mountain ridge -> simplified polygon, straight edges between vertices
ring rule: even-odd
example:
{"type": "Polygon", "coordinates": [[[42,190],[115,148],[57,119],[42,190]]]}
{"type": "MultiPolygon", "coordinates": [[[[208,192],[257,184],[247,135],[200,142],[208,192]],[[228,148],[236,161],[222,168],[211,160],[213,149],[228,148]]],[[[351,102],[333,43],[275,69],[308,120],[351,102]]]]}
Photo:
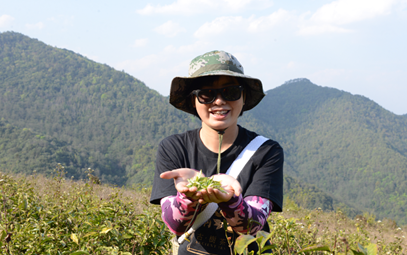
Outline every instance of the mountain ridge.
{"type": "Polygon", "coordinates": [[[286,172],[303,181],[317,186],[329,194],[342,199],[367,210],[374,210],[379,216],[390,215],[402,221],[406,221],[405,207],[407,203],[406,197],[407,181],[404,171],[407,167],[407,120],[402,116],[393,114],[367,98],[330,88],[320,87],[304,79],[282,85],[271,91],[267,95],[258,107],[252,111],[255,119],[259,119],[267,125],[273,127],[273,131],[285,150],[287,165],[286,172]]]}
{"type": "MultiPolygon", "coordinates": [[[[102,64],[94,62],[68,50],[57,49],[17,33],[10,32],[0,34],[0,98],[0,119],[16,128],[3,133],[9,147],[0,160],[13,172],[29,172],[30,164],[38,164],[33,161],[27,166],[17,167],[15,153],[20,155],[25,147],[10,145],[9,132],[20,136],[23,128],[31,129],[33,134],[29,139],[48,138],[50,145],[60,142],[66,157],[60,157],[77,179],[90,166],[103,181],[119,185],[147,184],[151,183],[157,144],[163,137],[201,126],[198,119],[175,109],[168,102],[168,97],[163,97],[135,78],[102,64]],[[11,150],[10,147],[21,148],[20,152],[11,150]]],[[[380,217],[390,217],[401,223],[407,222],[407,181],[404,172],[407,167],[407,117],[391,113],[369,99],[332,88],[317,86],[306,78],[291,80],[276,88],[268,91],[266,96],[259,105],[239,118],[239,123],[249,129],[278,141],[285,150],[285,174],[297,180],[295,186],[318,194],[325,192],[333,197],[332,201],[345,201],[359,210],[374,213],[380,217]]],[[[56,160],[57,153],[50,150],[49,159],[56,160]]],[[[30,151],[35,154],[37,140],[30,140],[34,147],[30,151]]],[[[291,194],[303,199],[302,194],[291,194]]],[[[325,207],[335,207],[332,202],[325,207]]],[[[329,200],[321,196],[321,202],[329,200]]]]}

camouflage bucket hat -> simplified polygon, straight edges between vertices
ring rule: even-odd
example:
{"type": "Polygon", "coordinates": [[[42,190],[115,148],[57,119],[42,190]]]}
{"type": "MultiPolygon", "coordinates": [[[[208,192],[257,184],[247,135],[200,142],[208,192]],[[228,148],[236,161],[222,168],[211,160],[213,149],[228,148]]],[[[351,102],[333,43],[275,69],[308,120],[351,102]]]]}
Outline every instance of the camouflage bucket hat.
{"type": "Polygon", "coordinates": [[[195,58],[190,62],[189,69],[189,77],[175,77],[172,81],[170,93],[170,103],[176,108],[191,114],[197,115],[196,111],[192,104],[190,97],[191,92],[199,87],[199,81],[204,77],[224,75],[236,77],[245,88],[246,99],[243,107],[243,111],[249,110],[255,107],[262,99],[265,95],[263,91],[262,84],[259,79],[253,78],[244,74],[243,67],[235,57],[229,53],[222,51],[211,51],[195,58]]]}

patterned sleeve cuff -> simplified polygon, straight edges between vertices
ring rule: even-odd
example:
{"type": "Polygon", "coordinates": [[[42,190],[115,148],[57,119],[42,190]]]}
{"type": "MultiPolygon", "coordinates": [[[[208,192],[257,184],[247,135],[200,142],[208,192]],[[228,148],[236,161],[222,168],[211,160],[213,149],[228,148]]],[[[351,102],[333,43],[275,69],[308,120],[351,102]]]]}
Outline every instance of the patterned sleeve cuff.
{"type": "Polygon", "coordinates": [[[226,202],[222,202],[218,204],[219,207],[225,215],[234,215],[235,210],[241,207],[243,203],[243,198],[241,194],[239,196],[233,195],[233,196],[230,200],[226,202]]]}

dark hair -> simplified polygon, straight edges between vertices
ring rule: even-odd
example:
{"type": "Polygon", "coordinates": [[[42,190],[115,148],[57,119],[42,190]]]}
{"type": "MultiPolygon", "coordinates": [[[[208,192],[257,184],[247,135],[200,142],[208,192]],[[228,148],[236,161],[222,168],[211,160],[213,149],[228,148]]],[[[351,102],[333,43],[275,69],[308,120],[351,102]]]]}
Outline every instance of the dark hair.
{"type": "MultiPolygon", "coordinates": [[[[189,81],[190,82],[187,87],[189,87],[191,91],[188,91],[188,100],[186,100],[186,102],[187,106],[191,108],[195,112],[192,114],[201,120],[193,104],[194,95],[192,95],[192,91],[203,87],[204,86],[213,84],[221,75],[213,75],[211,76],[205,76],[194,79],[189,81]]],[[[237,79],[239,86],[240,84],[243,88],[243,95],[244,101],[249,95],[250,97],[250,91],[249,87],[246,82],[245,79],[238,77],[232,77],[237,79]]],[[[243,107],[242,110],[240,114],[239,113],[239,117],[243,115],[243,107]]]]}

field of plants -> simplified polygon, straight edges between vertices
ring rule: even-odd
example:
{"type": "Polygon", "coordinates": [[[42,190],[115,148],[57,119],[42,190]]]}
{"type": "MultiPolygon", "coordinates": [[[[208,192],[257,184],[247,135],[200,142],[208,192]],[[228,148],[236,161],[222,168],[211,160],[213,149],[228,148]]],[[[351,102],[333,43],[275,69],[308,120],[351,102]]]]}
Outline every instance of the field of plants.
{"type": "MultiPolygon", "coordinates": [[[[9,175],[0,172],[0,254],[124,254],[171,254],[170,240],[173,236],[167,229],[161,219],[159,206],[150,205],[148,201],[150,193],[149,189],[137,187],[126,189],[102,185],[89,168],[89,181],[75,182],[64,177],[64,168],[59,164],[53,178],[46,178],[40,175],[24,176],[9,175]]],[[[235,248],[235,253],[248,254],[245,248],[250,242],[257,242],[263,249],[266,240],[270,240],[273,254],[407,254],[406,227],[397,226],[394,221],[385,219],[378,221],[370,214],[359,215],[354,219],[350,219],[340,212],[324,212],[320,209],[308,210],[300,208],[288,198],[285,199],[284,213],[273,213],[269,218],[271,233],[259,232],[256,237],[241,235],[235,248]]]]}

